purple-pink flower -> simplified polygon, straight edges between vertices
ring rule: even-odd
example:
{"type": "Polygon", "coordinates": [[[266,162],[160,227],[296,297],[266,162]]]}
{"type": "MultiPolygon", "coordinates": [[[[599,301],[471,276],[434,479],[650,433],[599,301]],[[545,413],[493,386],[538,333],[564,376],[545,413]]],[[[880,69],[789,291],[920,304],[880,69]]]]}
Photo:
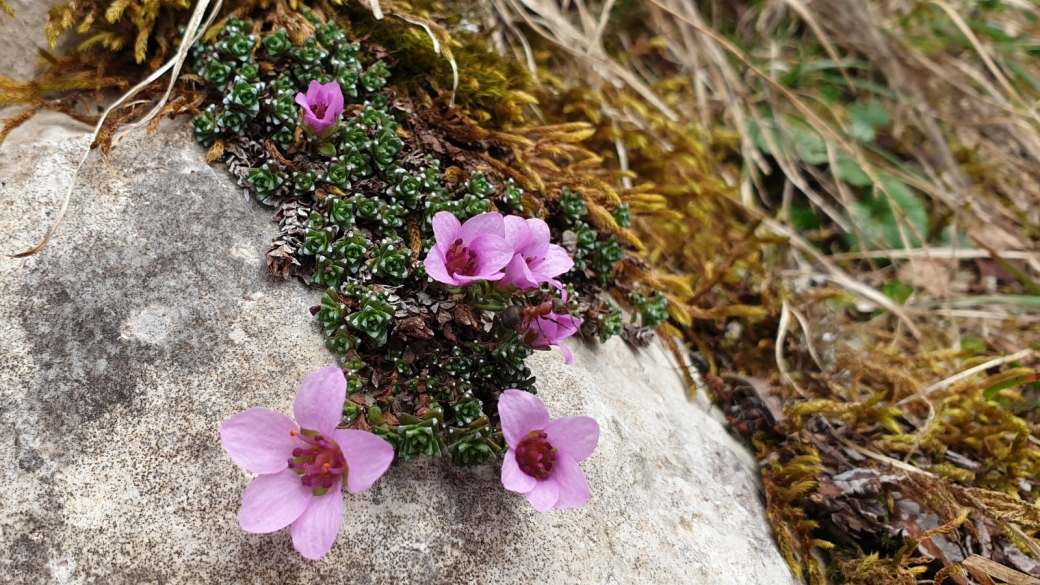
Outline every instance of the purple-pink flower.
{"type": "Polygon", "coordinates": [[[538,397],[522,390],[506,390],[499,396],[498,407],[503,434],[509,449],[504,457],[501,479],[506,490],[522,493],[537,511],[546,512],[551,509],[577,508],[585,504],[589,496],[589,488],[583,472],[578,464],[589,456],[597,446],[599,438],[599,426],[595,419],[583,416],[565,417],[550,421],[547,409],[538,397]]]}
{"type": "Polygon", "coordinates": [[[570,270],[574,264],[573,260],[561,246],[550,243],[550,230],[545,222],[538,218],[525,219],[515,216],[504,217],[505,224],[505,239],[513,246],[515,255],[505,269],[505,277],[501,280],[502,284],[513,285],[525,290],[537,287],[543,282],[547,282],[562,290],[562,285],[555,277],[570,270]]]}
{"type": "Polygon", "coordinates": [[[547,302],[543,304],[545,311],[534,311],[522,324],[523,341],[531,348],[546,349],[552,346],[557,346],[564,355],[566,364],[572,364],[573,357],[569,349],[560,342],[574,334],[579,330],[582,320],[567,313],[558,314],[550,311],[551,303],[547,302]]]}
{"type": "Polygon", "coordinates": [[[296,95],[295,102],[303,108],[305,126],[313,135],[320,136],[329,128],[335,125],[344,108],[344,101],[342,91],[338,82],[334,81],[324,84],[312,79],[306,93],[301,92],[296,95]]]}
{"type": "Polygon", "coordinates": [[[290,525],[293,546],[306,558],[316,560],[328,553],[337,537],[343,516],[343,482],[351,493],[364,492],[387,470],[394,456],[393,448],[388,442],[368,432],[336,428],[341,419],[346,392],[346,380],[342,371],[334,366],[321,369],[309,375],[298,389],[294,407],[296,422],[284,414],[265,408],[252,408],[233,416],[222,425],[220,434],[223,447],[234,462],[247,471],[260,474],[245,489],[239,517],[240,528],[249,533],[271,533],[290,525]]]}
{"type": "Polygon", "coordinates": [[[435,281],[454,286],[463,286],[479,280],[499,280],[504,276],[502,270],[513,256],[513,248],[504,238],[505,231],[503,218],[500,214],[492,212],[475,216],[462,223],[451,212],[441,211],[434,215],[432,222],[436,243],[423,262],[427,273],[435,281]]]}

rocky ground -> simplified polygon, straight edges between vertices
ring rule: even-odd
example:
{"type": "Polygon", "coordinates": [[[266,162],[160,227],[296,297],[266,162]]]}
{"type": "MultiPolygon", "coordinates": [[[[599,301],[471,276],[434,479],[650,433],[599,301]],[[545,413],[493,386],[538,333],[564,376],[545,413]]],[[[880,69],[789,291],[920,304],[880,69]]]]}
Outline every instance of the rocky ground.
{"type": "MultiPolygon", "coordinates": [[[[688,402],[677,366],[658,344],[637,353],[620,341],[575,349],[575,365],[565,367],[559,353],[539,353],[529,361],[541,383],[541,395],[555,416],[585,414],[598,418],[603,430],[599,450],[583,465],[593,493],[584,509],[539,515],[520,496],[502,491],[495,466],[457,471],[446,460],[397,463],[372,491],[346,499],[345,524],[333,552],[316,564],[297,557],[285,532],[262,536],[243,534],[235,522],[241,494],[249,479],[221,452],[217,431],[222,420],[256,404],[288,412],[295,387],[309,371],[332,362],[308,311],[321,294],[298,283],[276,283],[261,261],[276,228],[266,210],[245,199],[223,169],[208,167],[185,122],[166,125],[155,135],[133,135],[105,161],[93,156],[81,174],[67,220],[45,252],[24,260],[0,259],[0,437],[0,457],[13,463],[0,471],[0,573],[12,582],[169,582],[310,581],[323,576],[347,583],[415,582],[618,583],[634,582],[781,583],[792,580],[764,521],[754,466],[702,406],[688,402]]],[[[8,251],[20,250],[40,237],[54,214],[85,140],[84,130],[54,117],[43,117],[14,134],[0,152],[0,215],[8,251]]]]}

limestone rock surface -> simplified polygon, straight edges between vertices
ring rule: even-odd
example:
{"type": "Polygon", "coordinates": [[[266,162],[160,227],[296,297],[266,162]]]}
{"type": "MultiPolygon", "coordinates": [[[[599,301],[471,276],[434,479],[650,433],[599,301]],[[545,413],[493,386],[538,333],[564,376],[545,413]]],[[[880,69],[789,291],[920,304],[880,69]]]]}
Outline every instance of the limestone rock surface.
{"type": "MultiPolygon", "coordinates": [[[[674,363],[656,346],[636,353],[618,340],[596,348],[575,347],[575,364],[565,367],[560,353],[538,353],[532,360],[542,396],[554,416],[587,414],[603,426],[600,447],[583,465],[592,490],[587,507],[538,515],[521,496],[502,491],[495,466],[459,471],[445,461],[398,462],[370,492],[346,498],[346,521],[331,553],[319,563],[303,560],[293,551],[288,532],[251,536],[237,529],[237,508],[249,475],[235,467],[220,449],[218,427],[230,415],[254,405],[290,412],[296,386],[308,372],[332,362],[307,307],[317,304],[322,291],[271,280],[261,260],[275,231],[269,210],[247,200],[221,168],[207,167],[186,123],[175,123],[150,136],[134,135],[119,146],[106,164],[94,157],[80,176],[67,221],[44,252],[23,260],[0,258],[0,458],[0,556],[0,581],[22,583],[310,582],[322,576],[343,583],[785,583],[791,580],[763,519],[753,468],[735,450],[724,430],[696,404],[688,402],[674,363]]],[[[6,253],[23,249],[38,239],[53,216],[85,137],[44,121],[15,135],[0,153],[0,217],[6,253]]]]}
{"type": "MultiPolygon", "coordinates": [[[[445,461],[397,462],[372,490],[346,499],[344,524],[331,554],[316,563],[299,558],[287,533],[253,536],[239,531],[236,512],[250,476],[233,465],[221,450],[217,428],[228,416],[254,405],[290,412],[295,388],[308,372],[333,362],[307,309],[318,302],[322,291],[270,279],[262,260],[275,229],[269,210],[249,201],[221,168],[206,166],[186,121],[166,124],[155,135],[133,134],[105,162],[95,153],[80,175],[66,221],[44,252],[22,260],[0,257],[0,461],[0,582],[7,583],[556,583],[693,583],[794,584],[763,517],[753,461],[698,404],[688,402],[675,363],[656,345],[636,353],[618,340],[601,347],[575,347],[575,365],[565,366],[559,353],[539,353],[531,360],[542,396],[554,417],[581,414],[597,417],[603,429],[599,448],[584,464],[592,496],[584,508],[538,515],[521,496],[502,491],[496,466],[460,471],[445,461]]],[[[0,228],[4,255],[36,244],[54,217],[89,130],[54,115],[45,115],[19,130],[0,149],[0,228]]],[[[8,74],[17,55],[0,46],[0,73],[8,74]]],[[[35,23],[30,3],[14,1],[20,19],[35,23]]],[[[6,44],[11,27],[0,15],[0,36],[6,44]]]]}
{"type": "Polygon", "coordinates": [[[39,59],[37,55],[38,49],[48,49],[45,31],[48,15],[48,7],[58,3],[47,0],[5,0],[8,6],[15,11],[15,17],[12,18],[0,10],[0,74],[19,80],[27,80],[31,78],[39,59]]]}

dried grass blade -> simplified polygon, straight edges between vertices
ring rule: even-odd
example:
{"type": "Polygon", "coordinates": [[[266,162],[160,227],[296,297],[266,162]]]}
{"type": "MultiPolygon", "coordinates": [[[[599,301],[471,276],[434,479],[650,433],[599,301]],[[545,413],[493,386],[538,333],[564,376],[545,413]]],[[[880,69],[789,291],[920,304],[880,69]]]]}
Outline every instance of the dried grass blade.
{"type": "Polygon", "coordinates": [[[920,339],[922,335],[920,330],[902,307],[882,293],[850,277],[807,241],[802,238],[793,230],[779,222],[763,216],[759,211],[752,208],[745,207],[750,213],[763,219],[763,223],[769,230],[788,238],[792,245],[811,256],[828,270],[827,278],[853,292],[876,303],[898,317],[904,323],[915,338],[920,339]]]}
{"type": "Polygon", "coordinates": [[[1037,579],[988,559],[978,555],[973,554],[963,561],[963,565],[970,570],[977,570],[991,577],[995,577],[1011,585],[1040,585],[1040,580],[1037,579]]]}
{"type": "Polygon", "coordinates": [[[986,51],[981,42],[961,16],[948,4],[942,0],[932,0],[932,3],[941,8],[951,19],[957,27],[965,36],[973,46],[991,73],[998,81],[1007,93],[1018,100],[1020,104],[1027,104],[1010,83],[999,68],[986,51]]]}
{"type": "Polygon", "coordinates": [[[782,380],[784,382],[796,390],[799,395],[806,399],[811,398],[794,380],[789,373],[784,362],[783,348],[786,336],[788,332],[792,312],[789,300],[785,299],[782,302],[782,307],[775,345],[775,361],[782,380]]]}
{"type": "Polygon", "coordinates": [[[894,468],[932,478],[938,478],[938,476],[932,473],[869,449],[856,444],[839,435],[830,422],[824,419],[823,421],[832,435],[846,447],[862,455],[888,464],[894,468]]]}
{"type": "Polygon", "coordinates": [[[167,102],[179,77],[180,71],[187,59],[191,47],[198,38],[214,21],[222,5],[222,0],[216,0],[206,22],[201,24],[210,0],[200,0],[186,28],[185,34],[177,53],[171,61],[172,65],[172,70],[167,88],[163,96],[145,116],[131,124],[124,127],[113,139],[113,147],[132,130],[148,123],[160,112],[167,102]]]}
{"type": "Polygon", "coordinates": [[[810,355],[822,373],[826,371],[822,361],[813,342],[813,338],[809,322],[806,316],[796,308],[792,307],[791,312],[799,322],[806,340],[806,344],[810,355]]]}
{"type": "Polygon", "coordinates": [[[455,102],[455,98],[459,82],[459,72],[457,64],[450,51],[446,51],[442,52],[440,43],[430,25],[424,21],[404,14],[396,13],[394,15],[408,23],[422,27],[428,35],[431,40],[434,52],[439,55],[444,55],[449,62],[453,72],[453,83],[451,97],[449,103],[449,107],[453,107],[455,102]]]}
{"type": "Polygon", "coordinates": [[[380,4],[380,0],[369,0],[369,6],[376,20],[382,20],[384,17],[384,13],[382,9],[380,4]]]}
{"type": "Polygon", "coordinates": [[[678,122],[680,118],[673,108],[666,104],[651,88],[628,69],[611,60],[590,52],[590,38],[578,31],[560,11],[560,7],[551,2],[536,0],[508,0],[512,8],[512,13],[522,18],[532,28],[543,37],[578,59],[587,61],[590,69],[606,79],[608,72],[613,77],[622,81],[673,122],[678,122]]]}
{"type": "Polygon", "coordinates": [[[932,393],[991,368],[1015,361],[1021,360],[1031,356],[1035,353],[1033,349],[1025,349],[1013,354],[992,360],[949,377],[915,394],[905,398],[896,403],[897,406],[902,406],[916,399],[922,399],[932,393]]]}
{"type": "Polygon", "coordinates": [[[842,63],[842,60],[827,36],[812,13],[806,7],[801,0],[785,0],[786,4],[792,8],[809,26],[817,37],[827,53],[837,66],[842,76],[850,88],[855,88],[849,75],[847,70],[842,63]]]}

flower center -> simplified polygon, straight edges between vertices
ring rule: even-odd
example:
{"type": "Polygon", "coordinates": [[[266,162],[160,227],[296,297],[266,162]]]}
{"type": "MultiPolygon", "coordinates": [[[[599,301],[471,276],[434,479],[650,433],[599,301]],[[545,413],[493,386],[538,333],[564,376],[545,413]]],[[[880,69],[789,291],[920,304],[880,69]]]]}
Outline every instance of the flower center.
{"type": "Polygon", "coordinates": [[[325,103],[318,101],[311,106],[311,110],[315,117],[323,120],[328,107],[325,103]]]}
{"type": "Polygon", "coordinates": [[[450,275],[460,274],[468,276],[474,275],[476,271],[476,254],[468,248],[463,246],[461,238],[455,240],[445,253],[445,266],[450,275]]]}
{"type": "Polygon", "coordinates": [[[533,431],[523,438],[517,446],[515,454],[520,470],[528,475],[540,480],[548,479],[551,474],[557,455],[557,450],[547,440],[547,434],[543,431],[533,431]]]}
{"type": "Polygon", "coordinates": [[[334,440],[325,438],[319,434],[309,437],[302,433],[294,430],[289,433],[308,444],[311,448],[295,448],[292,453],[293,457],[288,462],[288,467],[301,476],[301,480],[304,486],[311,488],[315,496],[324,495],[332,486],[335,475],[344,474],[347,470],[346,462],[341,449],[334,440]]]}

